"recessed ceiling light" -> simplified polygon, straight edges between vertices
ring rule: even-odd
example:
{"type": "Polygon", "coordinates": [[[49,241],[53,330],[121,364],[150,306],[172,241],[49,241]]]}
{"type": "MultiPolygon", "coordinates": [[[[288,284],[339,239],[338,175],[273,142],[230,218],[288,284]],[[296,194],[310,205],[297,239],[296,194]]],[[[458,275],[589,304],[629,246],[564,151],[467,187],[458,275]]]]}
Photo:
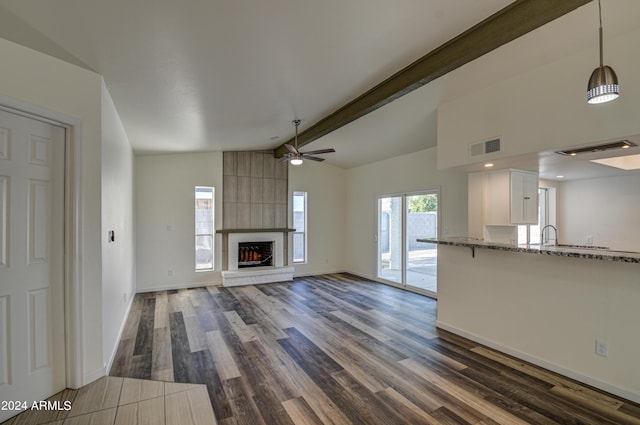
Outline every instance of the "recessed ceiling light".
{"type": "Polygon", "coordinates": [[[556,178],[562,179],[563,177],[564,179],[564,175],[557,175],[556,178]]]}
{"type": "Polygon", "coordinates": [[[494,164],[492,163],[487,163],[483,165],[485,166],[483,167],[489,168],[494,166],[494,164]]]}
{"type": "Polygon", "coordinates": [[[280,138],[280,136],[274,136],[270,137],[270,140],[276,140],[280,138]]]}

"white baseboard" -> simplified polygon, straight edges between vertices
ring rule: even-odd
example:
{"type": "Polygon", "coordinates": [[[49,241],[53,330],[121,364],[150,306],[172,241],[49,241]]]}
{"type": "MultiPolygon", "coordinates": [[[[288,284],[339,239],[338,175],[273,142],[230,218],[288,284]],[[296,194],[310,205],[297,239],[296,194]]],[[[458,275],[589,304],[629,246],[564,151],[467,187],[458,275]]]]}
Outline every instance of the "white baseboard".
{"type": "Polygon", "coordinates": [[[386,280],[364,274],[347,271],[344,272],[374,282],[390,286],[403,290],[411,292],[431,298],[437,300],[437,293],[434,293],[409,286],[400,285],[391,281],[386,280]]]}
{"type": "Polygon", "coordinates": [[[554,363],[519,350],[508,347],[494,341],[463,330],[438,320],[436,324],[437,327],[481,344],[501,352],[528,362],[543,368],[599,389],[626,399],[640,404],[640,394],[614,385],[554,363]]]}
{"type": "Polygon", "coordinates": [[[83,379],[82,386],[88,385],[89,384],[107,375],[104,367],[100,367],[96,369],[85,374],[83,379]]]}
{"type": "Polygon", "coordinates": [[[163,291],[172,290],[185,289],[201,287],[210,286],[222,286],[222,281],[218,282],[198,282],[183,284],[170,285],[149,287],[145,288],[137,288],[135,293],[142,293],[163,291]]]}
{"type": "Polygon", "coordinates": [[[346,271],[342,269],[338,270],[334,270],[320,271],[314,272],[312,271],[310,272],[294,273],[294,277],[301,277],[316,276],[328,274],[333,274],[346,273],[346,271]]]}
{"type": "Polygon", "coordinates": [[[133,304],[134,296],[130,296],[125,315],[121,323],[116,340],[116,343],[112,350],[111,354],[104,368],[105,373],[108,374],[111,368],[113,362],[117,353],[118,348],[130,313],[133,304]]]}
{"type": "Polygon", "coordinates": [[[372,281],[381,283],[373,276],[371,276],[367,274],[345,270],[344,273],[352,274],[353,275],[367,280],[371,280],[372,281]]]}

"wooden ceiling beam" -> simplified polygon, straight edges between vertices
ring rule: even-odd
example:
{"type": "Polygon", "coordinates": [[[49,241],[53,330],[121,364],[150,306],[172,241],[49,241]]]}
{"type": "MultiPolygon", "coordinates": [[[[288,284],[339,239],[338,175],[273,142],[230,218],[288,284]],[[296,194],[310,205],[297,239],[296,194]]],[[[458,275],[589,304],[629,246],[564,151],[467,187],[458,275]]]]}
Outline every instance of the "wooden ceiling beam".
{"type": "MultiPolygon", "coordinates": [[[[475,59],[592,1],[593,0],[517,0],[511,4],[427,54],[379,84],[298,134],[298,147],[301,147],[365,115],[475,59]]],[[[274,150],[275,156],[281,156],[288,151],[283,143],[274,150]]],[[[292,138],[284,143],[294,144],[292,138]]]]}

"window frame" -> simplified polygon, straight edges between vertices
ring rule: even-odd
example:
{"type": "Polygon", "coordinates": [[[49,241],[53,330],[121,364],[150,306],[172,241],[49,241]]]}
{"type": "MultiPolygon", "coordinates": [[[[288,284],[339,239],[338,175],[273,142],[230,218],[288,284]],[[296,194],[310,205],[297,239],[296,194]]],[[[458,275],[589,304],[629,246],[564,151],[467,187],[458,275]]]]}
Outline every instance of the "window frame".
{"type": "Polygon", "coordinates": [[[295,230],[292,234],[292,239],[291,260],[292,264],[308,264],[308,236],[307,238],[308,230],[308,192],[304,191],[292,191],[292,220],[294,224],[295,230]],[[296,206],[295,197],[297,196],[303,198],[303,211],[304,223],[302,231],[295,226],[295,218],[296,210],[296,206]],[[303,241],[303,259],[296,259],[295,252],[295,241],[296,235],[302,235],[303,241]]]}
{"type": "Polygon", "coordinates": [[[194,189],[194,267],[196,272],[210,272],[215,270],[215,187],[211,186],[196,185],[194,189]],[[210,209],[211,213],[211,221],[210,226],[211,232],[204,233],[198,232],[198,218],[197,220],[198,211],[203,209],[198,207],[198,199],[206,199],[210,200],[211,205],[210,209]],[[208,235],[211,239],[211,245],[210,249],[211,253],[211,265],[206,267],[199,267],[200,263],[198,261],[198,237],[207,237],[208,235]],[[206,192],[210,189],[211,198],[198,198],[198,192],[206,192]],[[204,190],[198,190],[200,189],[206,189],[204,190]]]}

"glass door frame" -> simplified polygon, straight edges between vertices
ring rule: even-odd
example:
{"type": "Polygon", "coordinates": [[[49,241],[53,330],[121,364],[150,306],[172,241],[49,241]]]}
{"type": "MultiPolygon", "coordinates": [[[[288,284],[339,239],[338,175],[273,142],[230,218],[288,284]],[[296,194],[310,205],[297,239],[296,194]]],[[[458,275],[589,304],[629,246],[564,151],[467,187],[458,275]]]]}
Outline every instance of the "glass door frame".
{"type": "Polygon", "coordinates": [[[407,284],[408,247],[407,230],[407,217],[408,211],[407,198],[418,195],[424,195],[435,194],[437,197],[437,209],[436,238],[441,234],[441,212],[442,206],[441,188],[439,186],[428,189],[408,192],[399,192],[380,194],[375,196],[375,242],[376,271],[375,272],[376,280],[382,283],[419,293],[435,298],[437,298],[437,293],[407,284]],[[398,282],[380,276],[381,266],[380,238],[381,228],[381,217],[379,205],[381,199],[399,197],[401,200],[401,232],[402,238],[401,245],[402,249],[401,272],[401,280],[398,282]]]}

